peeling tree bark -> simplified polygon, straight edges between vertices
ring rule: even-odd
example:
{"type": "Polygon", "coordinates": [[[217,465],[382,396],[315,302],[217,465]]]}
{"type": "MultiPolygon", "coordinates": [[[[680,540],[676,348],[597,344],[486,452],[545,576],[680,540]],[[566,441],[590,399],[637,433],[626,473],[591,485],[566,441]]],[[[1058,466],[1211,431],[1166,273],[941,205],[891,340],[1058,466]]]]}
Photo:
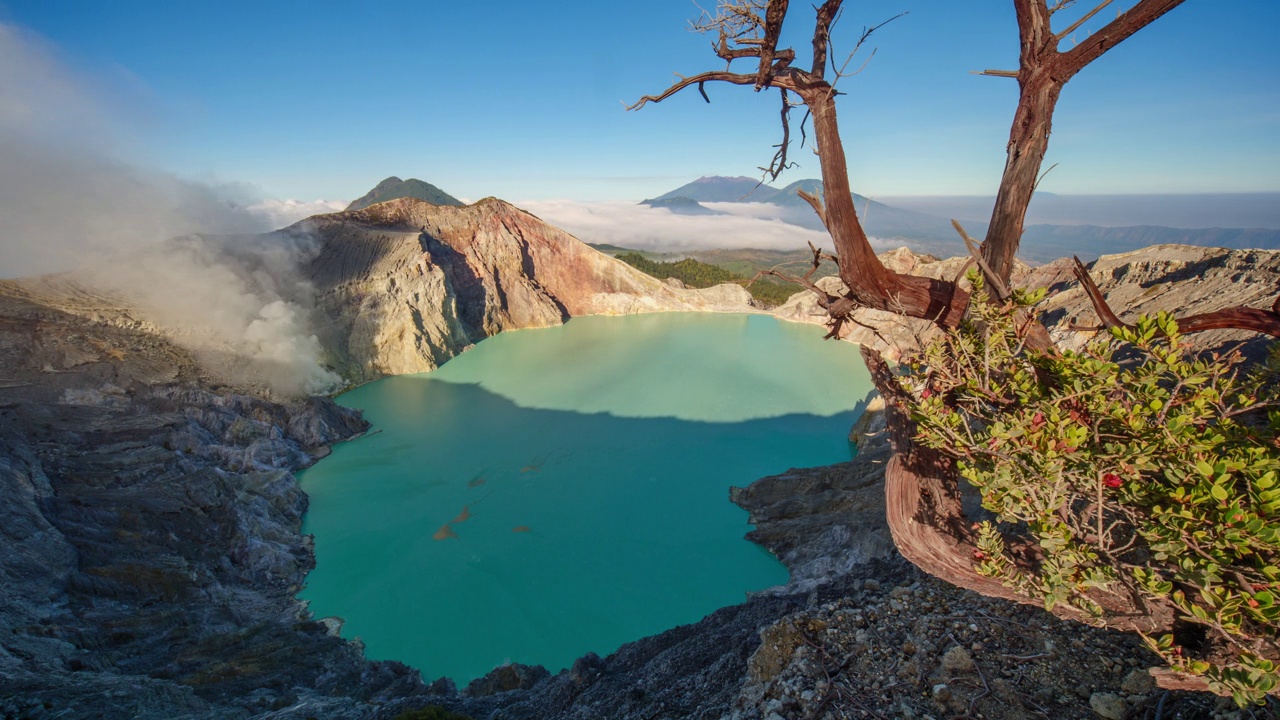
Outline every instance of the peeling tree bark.
{"type": "Polygon", "coordinates": [[[1007,162],[998,191],[986,239],[983,246],[985,259],[999,278],[1009,281],[1025,224],[1026,215],[1048,147],[1053,115],[1062,87],[1041,69],[1024,82],[1009,142],[1007,162]]]}
{"type": "MultiPolygon", "coordinates": [[[[983,248],[984,256],[1002,281],[1008,283],[1024,228],[1026,212],[1039,179],[1052,128],[1052,117],[1062,90],[1066,83],[1093,60],[1180,4],[1184,0],[1142,0],[1068,51],[1059,52],[1059,42],[1079,27],[1080,21],[1055,35],[1051,23],[1053,12],[1044,0],[1014,0],[1020,39],[1020,67],[1016,73],[1005,71],[985,71],[989,75],[1018,78],[1020,92],[1007,147],[1007,158],[983,248]]],[[[1112,1],[1106,0],[1085,16],[1091,17],[1112,1]]]]}
{"type": "Polygon", "coordinates": [[[858,305],[930,320],[943,327],[957,327],[968,304],[968,294],[950,282],[894,273],[880,262],[859,220],[848,179],[847,164],[837,122],[834,89],[824,83],[812,90],[798,92],[812,114],[814,132],[824,180],[825,222],[838,253],[840,276],[858,305]]]}

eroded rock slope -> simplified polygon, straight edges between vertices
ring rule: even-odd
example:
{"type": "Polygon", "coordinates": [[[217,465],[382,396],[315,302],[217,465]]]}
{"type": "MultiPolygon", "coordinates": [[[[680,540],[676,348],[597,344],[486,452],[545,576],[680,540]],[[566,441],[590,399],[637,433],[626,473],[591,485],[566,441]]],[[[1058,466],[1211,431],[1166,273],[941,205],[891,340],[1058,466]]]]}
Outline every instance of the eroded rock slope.
{"type": "Polygon", "coordinates": [[[94,296],[61,296],[62,310],[34,301],[29,287],[0,282],[0,643],[0,718],[77,717],[132,718],[251,717],[294,705],[351,707],[386,695],[401,697],[423,689],[417,674],[398,663],[366,663],[358,647],[335,636],[294,599],[315,559],[300,531],[307,500],[291,473],[328,453],[328,446],[364,430],[360,416],[321,397],[278,402],[211,384],[185,350],[154,334],[121,326],[121,318],[94,296]],[[87,320],[95,312],[112,322],[87,320]]]}
{"type": "MultiPolygon", "coordinates": [[[[1103,256],[1086,266],[1120,319],[1132,322],[1140,314],[1150,315],[1162,310],[1184,315],[1209,312],[1235,306],[1270,308],[1280,290],[1280,251],[1256,250],[1234,250],[1178,245],[1160,245],[1131,252],[1103,256]]],[[[1014,267],[1013,286],[1027,289],[1048,288],[1049,294],[1040,309],[1053,337],[1060,347],[1079,349],[1097,334],[1093,332],[1071,330],[1072,326],[1096,326],[1099,322],[1085,293],[1072,274],[1070,258],[1031,268],[1018,262],[1014,267]]],[[[875,348],[893,360],[902,352],[915,347],[938,332],[930,323],[863,308],[854,314],[866,327],[849,324],[842,338],[875,348]]],[[[900,248],[879,256],[894,271],[947,279],[959,278],[966,265],[966,258],[939,259],[900,248]]],[[[1214,330],[1186,337],[1198,348],[1240,347],[1249,356],[1258,357],[1269,340],[1253,332],[1214,330]]],[[[826,323],[826,315],[810,293],[798,293],[773,312],[781,318],[801,322],[826,323]]],[[[836,276],[819,279],[816,284],[835,295],[847,291],[836,276]]]]}
{"type": "Polygon", "coordinates": [[[356,383],[387,375],[429,371],[475,342],[504,330],[557,325],[574,316],[601,314],[615,315],[660,311],[753,311],[749,292],[731,284],[700,290],[673,287],[593,249],[564,232],[503,201],[490,198],[465,207],[443,207],[411,199],[392,200],[360,211],[317,216],[300,227],[319,238],[319,252],[304,269],[317,292],[322,342],[341,375],[356,383]]]}

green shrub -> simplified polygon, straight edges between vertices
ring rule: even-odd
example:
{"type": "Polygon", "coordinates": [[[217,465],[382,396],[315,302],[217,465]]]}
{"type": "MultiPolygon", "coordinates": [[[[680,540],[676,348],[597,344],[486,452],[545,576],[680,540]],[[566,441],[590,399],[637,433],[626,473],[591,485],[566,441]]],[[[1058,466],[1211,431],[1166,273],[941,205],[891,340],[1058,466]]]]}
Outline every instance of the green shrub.
{"type": "Polygon", "coordinates": [[[634,252],[617,254],[616,258],[657,279],[676,278],[691,288],[705,288],[724,283],[732,283],[744,285],[753,298],[766,307],[774,307],[785,302],[794,294],[802,291],[802,287],[769,277],[748,284],[748,279],[722,267],[687,258],[674,262],[654,261],[634,252]]]}
{"type": "Polygon", "coordinates": [[[1114,592],[1142,607],[1172,609],[1178,632],[1144,637],[1153,650],[1175,669],[1204,677],[1213,691],[1231,694],[1239,705],[1261,702],[1277,685],[1277,621],[1280,615],[1280,364],[1274,351],[1270,361],[1248,373],[1238,353],[1198,358],[1188,350],[1169,314],[1140,318],[1133,329],[1116,328],[1081,352],[1041,353],[1026,351],[1015,331],[1044,293],[1020,294],[1007,306],[991,303],[976,278],[972,320],[933,343],[905,365],[904,384],[915,399],[911,409],[920,442],[956,458],[960,474],[981,492],[983,505],[996,519],[978,524],[977,570],[1043,602],[1047,610],[1065,602],[1106,624],[1110,615],[1099,600],[1114,592]],[[1030,557],[1014,549],[1029,546],[1037,550],[1030,557]]]}

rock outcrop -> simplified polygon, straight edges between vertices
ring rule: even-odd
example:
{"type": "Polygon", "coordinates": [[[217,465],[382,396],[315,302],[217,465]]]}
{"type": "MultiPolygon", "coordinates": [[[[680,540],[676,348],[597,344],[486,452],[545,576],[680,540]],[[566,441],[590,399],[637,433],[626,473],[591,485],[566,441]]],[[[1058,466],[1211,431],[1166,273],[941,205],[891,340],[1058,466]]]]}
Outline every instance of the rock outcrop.
{"type": "MultiPolygon", "coordinates": [[[[689,625],[626,645],[607,658],[587,656],[554,677],[530,668],[507,668],[461,693],[446,680],[429,685],[400,663],[366,661],[359,645],[335,636],[332,622],[312,617],[295,595],[315,559],[300,529],[307,498],[291,474],[365,428],[358,416],[323,399],[275,400],[262,388],[231,386],[130,308],[67,277],[0,282],[0,626],[0,716],[142,718],[393,718],[402,711],[435,703],[482,718],[775,717],[859,704],[885,714],[1036,711],[1055,717],[1087,717],[1092,696],[1111,694],[1135,709],[1147,700],[1124,679],[1130,666],[1148,662],[1130,638],[1066,626],[1044,614],[939,585],[894,560],[879,504],[879,465],[887,454],[870,415],[859,430],[860,455],[849,464],[783,473],[734,492],[758,525],[751,535],[790,565],[793,582],[689,625]],[[956,663],[955,646],[965,647],[974,669],[956,663]],[[1042,644],[1072,634],[1071,651],[1042,644]],[[870,670],[853,672],[847,658],[856,658],[870,670]]],[[[318,295],[324,347],[352,380],[427,369],[484,337],[506,329],[554,324],[576,314],[748,308],[740,287],[691,292],[646,277],[499,200],[448,209],[402,200],[308,221],[320,247],[305,270],[318,295]]],[[[1159,309],[1199,312],[1237,303],[1268,304],[1280,277],[1280,253],[1163,247],[1145,253],[1101,258],[1093,274],[1121,314],[1159,309]]],[[[1087,302],[1061,264],[1024,271],[1020,283],[1051,286],[1048,316],[1061,334],[1070,321],[1091,322],[1087,302]]],[[[896,252],[889,259],[901,267],[952,278],[963,264],[896,252]]],[[[801,296],[788,304],[789,318],[820,322],[801,296]]],[[[909,341],[915,331],[883,322],[881,336],[909,341]]]]}
{"type": "MultiPolygon", "coordinates": [[[[1240,305],[1269,308],[1274,301],[1280,276],[1280,251],[1256,250],[1234,250],[1177,245],[1162,245],[1120,254],[1103,256],[1087,266],[1114,311],[1125,321],[1163,310],[1186,316],[1240,305]]],[[[1095,336],[1097,332],[1072,330],[1070,326],[1096,326],[1099,322],[1087,297],[1073,276],[1069,258],[1032,268],[1018,262],[1013,273],[1013,286],[1026,289],[1048,288],[1049,295],[1040,308],[1052,335],[1060,347],[1078,349],[1095,336]]],[[[892,360],[937,334],[931,323],[864,308],[853,316],[867,327],[849,324],[841,338],[873,347],[892,360]]],[[[900,248],[878,256],[891,270],[935,278],[956,279],[966,264],[965,258],[939,259],[900,248]]],[[[1187,337],[1198,348],[1240,347],[1249,356],[1258,357],[1270,340],[1255,333],[1217,329],[1187,337]]],[[[799,322],[826,323],[826,314],[808,291],[797,294],[772,312],[780,318],[799,322]]],[[[819,279],[816,285],[835,295],[846,291],[844,284],[835,276],[819,279]]]]}
{"type": "Polygon", "coordinates": [[[790,572],[789,584],[772,592],[790,593],[807,591],[849,574],[856,565],[897,555],[885,518],[883,479],[885,465],[892,454],[887,435],[883,430],[883,401],[878,396],[872,397],[850,436],[859,446],[855,460],[826,467],[795,469],[755,481],[745,488],[731,488],[730,500],[750,512],[749,522],[756,526],[745,537],[765,547],[787,565],[790,572]]]}
{"type": "Polygon", "coordinates": [[[81,303],[76,314],[31,301],[30,288],[0,282],[0,595],[0,717],[37,718],[59,713],[77,717],[133,718],[250,717],[302,703],[331,718],[367,715],[367,701],[426,692],[417,673],[398,663],[367,663],[358,646],[334,636],[327,625],[311,617],[295,597],[315,559],[299,530],[308,501],[291,473],[327,454],[329,445],[365,430],[359,415],[322,397],[278,402],[208,385],[187,352],[154,334],[85,319],[93,304],[81,303]]]}
{"type": "MultiPolygon", "coordinates": [[[[1159,245],[1136,251],[1103,256],[1088,265],[1091,275],[1121,320],[1131,321],[1140,314],[1152,315],[1161,310],[1184,316],[1238,306],[1270,308],[1280,290],[1280,251],[1209,248],[1180,245],[1159,245]]],[[[1074,279],[1069,260],[1063,259],[1029,270],[1018,282],[1025,288],[1047,287],[1050,293],[1041,309],[1054,337],[1061,346],[1077,349],[1094,336],[1092,332],[1071,332],[1070,325],[1096,326],[1099,322],[1083,290],[1074,279]]],[[[1228,330],[1212,330],[1186,337],[1199,348],[1224,348],[1238,346],[1249,356],[1259,357],[1272,340],[1256,333],[1228,330]]]]}
{"type": "Polygon", "coordinates": [[[465,207],[443,207],[411,199],[390,200],[359,211],[317,216],[294,227],[318,237],[320,250],[304,270],[317,291],[317,306],[324,317],[320,339],[340,374],[354,383],[388,375],[430,371],[472,344],[504,330],[557,325],[574,316],[600,314],[615,315],[661,311],[755,312],[748,291],[734,284],[699,290],[673,287],[593,249],[564,232],[503,201],[490,198],[465,207]]]}

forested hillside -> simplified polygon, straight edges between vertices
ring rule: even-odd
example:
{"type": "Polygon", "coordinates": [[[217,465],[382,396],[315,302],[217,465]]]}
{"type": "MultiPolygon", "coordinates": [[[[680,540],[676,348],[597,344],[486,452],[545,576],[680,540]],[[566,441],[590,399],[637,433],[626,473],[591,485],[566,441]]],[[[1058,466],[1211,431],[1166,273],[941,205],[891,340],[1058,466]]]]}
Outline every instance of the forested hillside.
{"type": "Polygon", "coordinates": [[[647,274],[659,279],[677,279],[688,287],[703,288],[724,283],[734,283],[744,285],[755,299],[767,307],[779,306],[797,291],[796,287],[782,282],[764,278],[748,284],[749,279],[718,266],[687,258],[673,262],[664,262],[651,260],[636,252],[628,252],[615,255],[616,259],[620,260],[647,274]]]}

